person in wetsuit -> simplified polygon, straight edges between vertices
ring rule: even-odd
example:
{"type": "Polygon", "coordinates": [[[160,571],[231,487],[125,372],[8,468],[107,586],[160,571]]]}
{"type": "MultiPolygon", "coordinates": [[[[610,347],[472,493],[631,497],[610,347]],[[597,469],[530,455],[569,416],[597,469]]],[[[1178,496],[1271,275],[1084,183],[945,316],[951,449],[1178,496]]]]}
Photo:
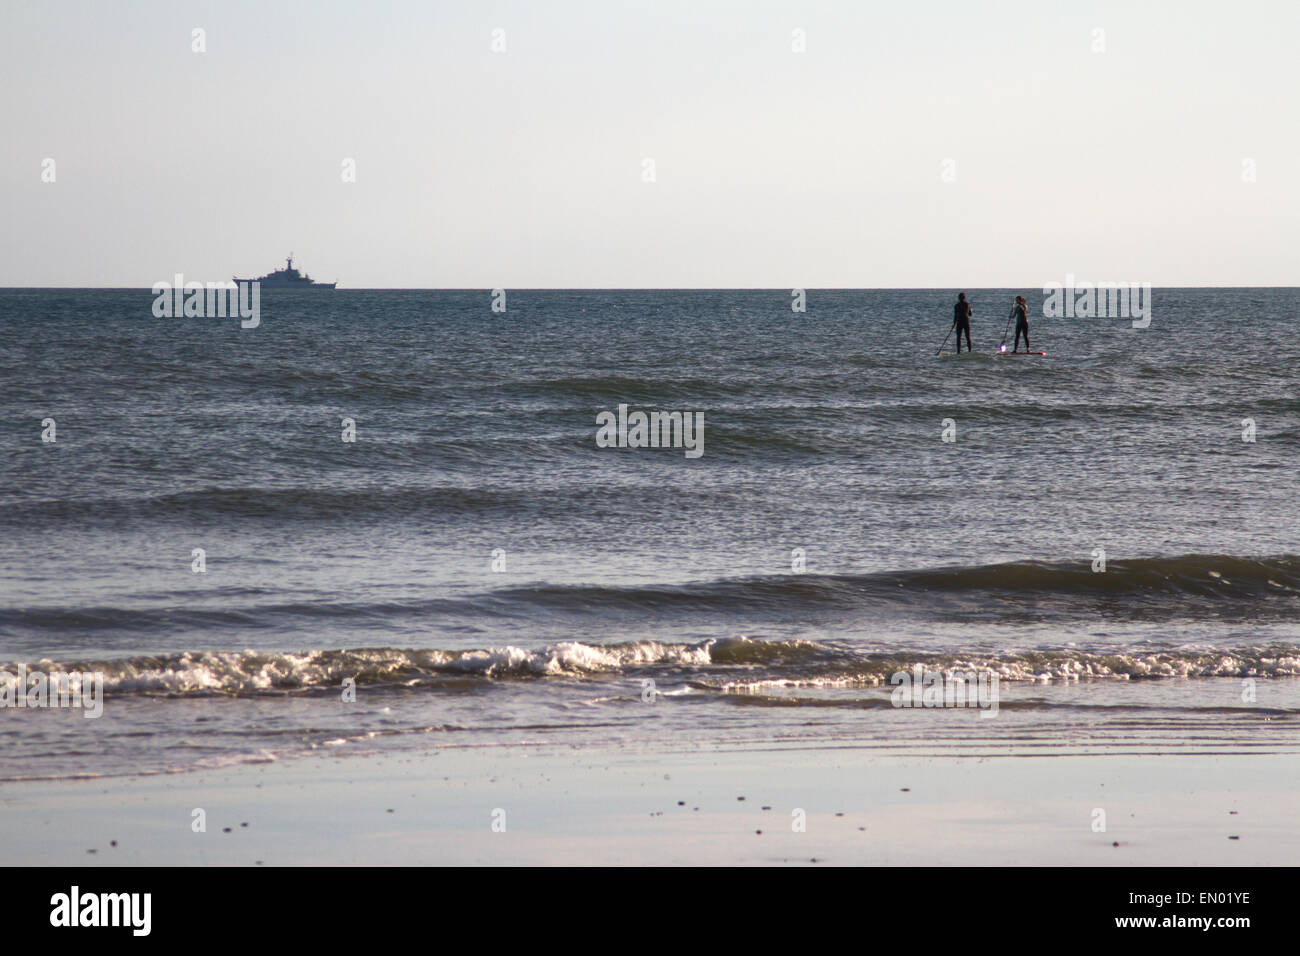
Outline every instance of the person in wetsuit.
{"type": "Polygon", "coordinates": [[[954,327],[957,337],[957,354],[961,353],[961,337],[964,331],[966,336],[967,352],[972,351],[970,335],[970,317],[972,313],[972,309],[966,298],[965,292],[959,294],[959,298],[954,307],[954,327]]]}
{"type": "Polygon", "coordinates": [[[1013,352],[1017,352],[1020,339],[1023,334],[1026,346],[1026,352],[1030,351],[1029,330],[1027,320],[1027,304],[1024,296],[1017,296],[1013,307],[1012,314],[1015,318],[1015,338],[1013,346],[1013,352]]]}

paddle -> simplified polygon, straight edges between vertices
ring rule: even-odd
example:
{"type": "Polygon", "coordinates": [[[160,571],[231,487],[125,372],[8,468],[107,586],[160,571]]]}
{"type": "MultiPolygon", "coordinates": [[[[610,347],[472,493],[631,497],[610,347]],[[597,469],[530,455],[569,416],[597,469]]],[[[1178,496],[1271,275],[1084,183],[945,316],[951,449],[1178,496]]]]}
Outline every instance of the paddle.
{"type": "Polygon", "coordinates": [[[998,351],[1001,352],[1005,350],[1005,341],[1009,331],[1012,318],[1016,313],[1016,309],[1014,306],[1009,315],[1007,324],[1004,329],[1004,333],[998,351]]]}
{"type": "Polygon", "coordinates": [[[956,325],[956,320],[954,319],[952,327],[950,328],[943,341],[937,350],[936,355],[941,354],[944,347],[948,339],[956,325]]]}

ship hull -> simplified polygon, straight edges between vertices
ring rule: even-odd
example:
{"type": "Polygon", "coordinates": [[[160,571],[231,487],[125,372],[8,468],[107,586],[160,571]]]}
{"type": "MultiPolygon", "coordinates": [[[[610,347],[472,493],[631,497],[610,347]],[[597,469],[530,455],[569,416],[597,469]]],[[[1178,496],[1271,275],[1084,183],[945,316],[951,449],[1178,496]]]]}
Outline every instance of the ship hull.
{"type": "Polygon", "coordinates": [[[236,277],[232,280],[238,283],[244,283],[259,282],[262,289],[320,289],[331,290],[335,289],[337,283],[326,283],[310,281],[306,282],[286,282],[274,280],[258,279],[242,279],[236,277]]]}

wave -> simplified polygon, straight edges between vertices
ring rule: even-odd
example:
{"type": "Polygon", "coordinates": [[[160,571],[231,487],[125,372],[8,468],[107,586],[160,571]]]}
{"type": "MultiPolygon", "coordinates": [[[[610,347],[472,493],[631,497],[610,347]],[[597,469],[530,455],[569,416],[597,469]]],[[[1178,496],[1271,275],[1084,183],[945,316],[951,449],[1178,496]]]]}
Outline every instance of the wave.
{"type": "Polygon", "coordinates": [[[511,513],[535,507],[535,492],[503,488],[452,486],[425,487],[287,488],[242,487],[216,487],[152,496],[70,499],[29,502],[4,508],[2,516],[6,523],[27,520],[46,523],[60,519],[118,520],[122,519],[191,520],[200,517],[223,518],[232,517],[311,521],[354,520],[377,514],[389,519],[413,516],[481,516],[499,513],[511,513]]]}
{"type": "Polygon", "coordinates": [[[1300,557],[1289,555],[1255,558],[1208,554],[1107,562],[1104,571],[1094,571],[1090,562],[1020,562],[858,574],[787,574],[724,579],[680,585],[620,586],[549,585],[493,591],[497,598],[550,607],[609,607],[630,609],[663,610],[679,607],[723,611],[759,607],[824,606],[843,607],[927,605],[946,597],[1042,598],[1081,599],[1130,598],[1134,599],[1205,598],[1223,601],[1253,601],[1267,596],[1300,597],[1300,557]]]}
{"type": "Polygon", "coordinates": [[[1077,594],[1114,594],[1149,593],[1227,597],[1252,597],[1269,593],[1300,594],[1300,557],[1289,555],[1255,558],[1216,554],[1197,554],[1107,562],[1104,570],[1094,571],[1091,562],[1066,563],[1024,562],[915,571],[894,577],[902,585],[950,591],[974,590],[1077,594]]]}
{"type": "Polygon", "coordinates": [[[220,603],[186,606],[186,592],[136,595],[137,606],[49,607],[0,607],[0,628],[52,631],[129,630],[153,633],[185,628],[242,630],[321,625],[376,626],[444,624],[451,620],[507,619],[537,622],[542,614],[553,623],[567,620],[677,618],[697,624],[707,615],[733,621],[798,621],[805,624],[818,612],[937,620],[949,623],[1010,616],[1023,621],[1106,619],[1289,621],[1300,619],[1300,557],[1289,555],[1253,559],[1219,554],[1109,561],[1104,572],[1094,572],[1089,562],[1023,562],[859,574],[784,574],[716,579],[678,584],[623,585],[543,584],[505,587],[479,593],[372,601],[325,600],[313,595],[282,601],[269,600],[276,592],[236,587],[219,595],[220,603]]]}
{"type": "Polygon", "coordinates": [[[530,393],[548,399],[558,396],[571,401],[595,402],[616,405],[621,402],[636,406],[689,399],[695,401],[711,398],[743,397],[770,383],[766,381],[750,381],[730,379],[674,376],[636,377],[621,375],[601,375],[597,376],[575,376],[542,380],[509,383],[506,387],[512,392],[530,393]]]}
{"type": "Polygon", "coordinates": [[[718,693],[753,693],[781,687],[877,686],[887,684],[892,675],[921,667],[931,671],[993,673],[1002,680],[1046,683],[1101,679],[1135,680],[1161,678],[1279,678],[1300,676],[1300,644],[1226,648],[1184,648],[1102,651],[1061,649],[1001,653],[939,654],[865,652],[840,645],[803,640],[757,640],[742,636],[691,643],[631,642],[608,644],[562,642],[535,649],[512,646],[467,650],[376,648],[278,653],[246,651],[203,651],[102,660],[24,662],[5,665],[0,674],[16,675],[22,666],[30,673],[100,673],[106,696],[142,695],[170,697],[283,695],[287,693],[336,693],[349,678],[358,686],[405,690],[476,687],[492,681],[550,679],[642,680],[659,678],[718,693]]]}

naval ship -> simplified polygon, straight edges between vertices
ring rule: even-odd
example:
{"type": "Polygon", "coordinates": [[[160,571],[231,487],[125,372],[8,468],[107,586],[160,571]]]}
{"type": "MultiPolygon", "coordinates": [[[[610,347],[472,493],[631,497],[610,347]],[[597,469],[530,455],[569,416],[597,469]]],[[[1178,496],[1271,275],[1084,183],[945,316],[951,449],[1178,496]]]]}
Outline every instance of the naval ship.
{"type": "Polygon", "coordinates": [[[259,282],[262,288],[327,289],[335,289],[337,282],[324,283],[315,281],[305,274],[293,267],[292,253],[286,260],[286,267],[275,271],[256,279],[241,279],[233,276],[235,283],[259,282]]]}

